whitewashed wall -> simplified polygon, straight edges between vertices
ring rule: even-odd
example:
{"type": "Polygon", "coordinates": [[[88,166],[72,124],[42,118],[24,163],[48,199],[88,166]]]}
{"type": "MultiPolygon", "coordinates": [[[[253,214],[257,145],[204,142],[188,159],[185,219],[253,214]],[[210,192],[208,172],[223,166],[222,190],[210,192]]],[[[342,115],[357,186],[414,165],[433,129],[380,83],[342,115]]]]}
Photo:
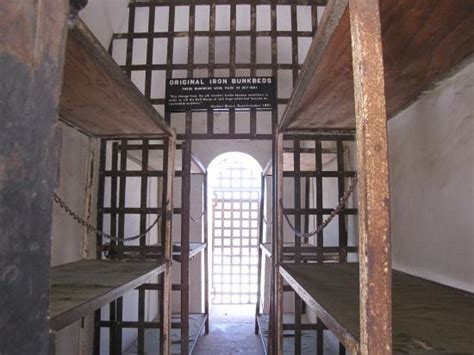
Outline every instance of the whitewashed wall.
{"type": "Polygon", "coordinates": [[[458,288],[474,292],[474,99],[474,66],[473,61],[451,77],[441,82],[439,86],[408,108],[389,121],[390,186],[391,190],[391,226],[393,267],[399,270],[458,288]]]}

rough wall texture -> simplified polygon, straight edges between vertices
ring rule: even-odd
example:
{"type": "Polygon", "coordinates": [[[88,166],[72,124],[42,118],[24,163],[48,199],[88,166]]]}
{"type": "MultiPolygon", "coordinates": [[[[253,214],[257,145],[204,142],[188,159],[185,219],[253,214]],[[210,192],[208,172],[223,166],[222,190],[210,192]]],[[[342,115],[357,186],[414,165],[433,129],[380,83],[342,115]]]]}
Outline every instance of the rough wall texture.
{"type": "Polygon", "coordinates": [[[437,88],[389,121],[389,139],[391,194],[391,222],[393,267],[400,270],[459,288],[474,291],[474,221],[473,217],[474,203],[474,106],[473,102],[474,82],[474,63],[472,62],[451,77],[442,82],[437,88]]]}
{"type": "Polygon", "coordinates": [[[57,121],[59,93],[61,85],[66,27],[67,1],[42,1],[0,2],[0,9],[0,218],[0,354],[49,354],[48,309],[50,242],[51,229],[52,193],[55,184],[56,148],[55,126],[57,121]]]}
{"type": "MultiPolygon", "coordinates": [[[[97,177],[93,170],[98,170],[98,154],[94,154],[97,150],[97,141],[60,122],[58,126],[57,134],[59,141],[59,165],[57,169],[57,192],[73,211],[77,212],[91,223],[95,225],[96,214],[88,209],[88,198],[92,198],[92,204],[95,208],[97,193],[97,177]]],[[[85,240],[85,229],[74,220],[55,203],[53,210],[51,245],[51,266],[73,262],[85,257],[90,257],[95,258],[95,254],[87,250],[85,240]]],[[[55,351],[57,355],[79,353],[81,335],[88,339],[88,335],[81,331],[81,322],[78,321],[57,332],[55,336],[55,351]]],[[[87,237],[95,242],[95,235],[91,234],[87,237]]]]}
{"type": "Polygon", "coordinates": [[[89,0],[88,5],[81,11],[80,16],[96,36],[102,45],[106,48],[109,46],[113,33],[118,32],[126,28],[128,17],[128,0],[89,0]]]}

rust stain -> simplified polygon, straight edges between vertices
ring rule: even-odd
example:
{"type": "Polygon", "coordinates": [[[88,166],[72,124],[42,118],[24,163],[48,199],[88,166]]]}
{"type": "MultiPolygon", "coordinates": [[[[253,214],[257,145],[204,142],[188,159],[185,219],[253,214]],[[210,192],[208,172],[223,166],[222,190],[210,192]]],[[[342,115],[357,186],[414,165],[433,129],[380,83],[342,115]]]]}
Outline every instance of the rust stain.
{"type": "Polygon", "coordinates": [[[389,206],[388,159],[383,60],[379,9],[377,0],[351,0],[350,5],[350,12],[354,77],[354,94],[355,98],[359,177],[360,251],[360,298],[361,302],[360,321],[360,350],[362,354],[390,354],[392,348],[391,315],[391,277],[389,223],[389,206]]]}

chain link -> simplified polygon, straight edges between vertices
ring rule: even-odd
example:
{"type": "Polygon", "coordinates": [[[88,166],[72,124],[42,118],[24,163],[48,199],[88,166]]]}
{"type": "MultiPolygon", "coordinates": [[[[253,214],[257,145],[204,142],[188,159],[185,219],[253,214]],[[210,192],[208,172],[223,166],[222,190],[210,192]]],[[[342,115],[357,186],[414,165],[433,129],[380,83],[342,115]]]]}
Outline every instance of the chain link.
{"type": "Polygon", "coordinates": [[[194,218],[190,215],[189,217],[192,222],[196,223],[200,223],[202,221],[202,217],[203,217],[206,211],[204,209],[199,216],[200,217],[194,218]]]}
{"type": "MultiPolygon", "coordinates": [[[[287,214],[283,214],[289,226],[293,231],[297,237],[308,238],[318,234],[333,220],[336,215],[338,215],[345,205],[353,192],[357,184],[357,176],[355,176],[352,181],[350,185],[343,195],[339,201],[338,205],[332,210],[329,216],[323,221],[321,225],[318,226],[316,230],[310,233],[303,233],[297,230],[290,220],[287,214]]],[[[280,205],[283,210],[283,205],[282,200],[280,200],[280,205]]]]}
{"type": "Polygon", "coordinates": [[[269,226],[273,224],[273,221],[268,221],[265,216],[265,214],[263,214],[262,217],[263,220],[266,225],[269,226]]]}
{"type": "MultiPolygon", "coordinates": [[[[156,225],[164,213],[162,211],[155,220],[144,232],[134,236],[125,238],[120,238],[113,236],[98,229],[90,224],[82,217],[71,209],[65,202],[61,197],[54,193],[54,201],[79,224],[87,229],[88,232],[93,232],[105,239],[108,239],[112,241],[122,241],[122,242],[135,240],[144,237],[156,225]]],[[[168,200],[164,208],[166,209],[169,203],[168,200]]]]}

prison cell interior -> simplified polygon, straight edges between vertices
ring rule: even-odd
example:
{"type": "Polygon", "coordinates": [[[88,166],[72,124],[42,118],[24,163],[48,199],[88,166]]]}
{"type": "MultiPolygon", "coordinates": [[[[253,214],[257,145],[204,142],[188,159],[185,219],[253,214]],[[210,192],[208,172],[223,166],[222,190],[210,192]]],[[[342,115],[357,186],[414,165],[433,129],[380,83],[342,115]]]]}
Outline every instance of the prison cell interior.
{"type": "MultiPolygon", "coordinates": [[[[265,315],[258,310],[257,325],[269,352],[301,351],[304,347],[302,314],[315,310],[318,318],[309,325],[316,334],[316,347],[321,350],[321,334],[333,334],[352,352],[424,351],[473,352],[472,337],[467,326],[472,323],[473,295],[469,293],[390,269],[390,246],[388,242],[387,145],[385,118],[392,118],[472,59],[474,9],[471,1],[420,1],[330,0],[320,19],[323,1],[256,1],[198,0],[192,1],[130,1],[128,31],[114,34],[109,56],[82,22],[72,16],[65,51],[64,79],[59,106],[62,127],[71,127],[89,137],[101,138],[98,221],[87,215],[87,222],[118,236],[120,241],[107,243],[90,230],[86,239],[93,240],[96,260],[84,260],[51,268],[50,313],[49,326],[54,336],[63,327],[96,311],[95,352],[122,352],[124,338],[137,336],[136,351],[142,353],[147,345],[162,353],[170,353],[171,329],[171,259],[187,263],[187,247],[190,255],[208,250],[183,241],[172,250],[171,227],[173,200],[175,134],[169,126],[176,127],[186,157],[202,141],[217,139],[248,139],[271,143],[274,157],[271,167],[273,208],[271,242],[260,233],[260,253],[270,256],[271,284],[261,311],[269,316],[269,340],[265,335],[265,315]],[[318,157],[325,150],[316,143],[333,134],[333,139],[355,129],[358,158],[358,187],[360,231],[360,243],[327,246],[319,235],[309,246],[284,245],[289,240],[300,243],[284,218],[285,214],[300,232],[310,232],[330,210],[313,211],[309,201],[295,198],[293,206],[279,203],[281,197],[298,195],[287,188],[288,181],[301,191],[321,192],[317,175],[314,186],[295,177],[304,164],[304,153],[318,157]],[[196,113],[172,114],[164,111],[163,79],[174,77],[223,76],[271,75],[278,78],[278,110],[263,112],[196,113]],[[142,234],[161,212],[161,219],[151,236],[139,238],[138,244],[123,241],[131,228],[142,234]],[[124,205],[130,178],[140,182],[138,206],[124,205]],[[284,304],[296,294],[294,319],[285,315],[284,304]],[[149,170],[152,154],[159,154],[160,167],[149,170]],[[136,306],[137,319],[126,319],[129,309],[125,304],[136,306]],[[299,131],[315,132],[309,147],[300,144],[309,137],[299,131]],[[300,26],[300,17],[310,13],[310,26],[300,26]],[[244,7],[248,20],[242,28],[239,17],[244,7]],[[288,347],[285,336],[291,332],[295,342],[288,347]],[[367,225],[381,221],[375,233],[367,225]],[[363,259],[351,259],[357,247],[363,259]],[[290,172],[284,170],[288,160],[294,165],[290,172]],[[292,47],[289,58],[280,49],[292,47]],[[129,146],[139,146],[135,155],[129,146]],[[374,309],[380,316],[369,318],[374,309]],[[308,218],[314,212],[317,221],[308,218]]],[[[349,224],[338,218],[327,228],[339,228],[337,243],[345,244],[358,234],[344,231],[349,224]]],[[[50,55],[62,52],[61,41],[54,35],[37,42],[54,48],[50,55]]],[[[49,28],[58,25],[40,11],[35,15],[49,28]]],[[[56,21],[63,21],[60,7],[46,1],[56,12],[56,21]]],[[[54,174],[49,172],[46,183],[48,191],[53,189],[54,174]]],[[[40,129],[39,135],[55,146],[49,135],[40,129]]],[[[340,195],[339,181],[347,187],[349,180],[336,177],[340,195]]],[[[88,189],[87,201],[94,200],[94,189],[88,189]]],[[[10,337],[19,347],[27,345],[23,341],[10,337]]],[[[39,237],[41,248],[50,245],[39,237]]],[[[35,71],[50,73],[41,65],[35,71]]],[[[36,308],[41,312],[43,294],[36,308]]],[[[37,222],[45,226],[49,217],[37,222]]],[[[48,60],[39,56],[38,65],[48,60]]],[[[300,178],[305,178],[306,171],[300,171],[300,178]]],[[[48,280],[37,273],[38,280],[48,280]]],[[[23,333],[30,334],[28,324],[23,333]]]]}

